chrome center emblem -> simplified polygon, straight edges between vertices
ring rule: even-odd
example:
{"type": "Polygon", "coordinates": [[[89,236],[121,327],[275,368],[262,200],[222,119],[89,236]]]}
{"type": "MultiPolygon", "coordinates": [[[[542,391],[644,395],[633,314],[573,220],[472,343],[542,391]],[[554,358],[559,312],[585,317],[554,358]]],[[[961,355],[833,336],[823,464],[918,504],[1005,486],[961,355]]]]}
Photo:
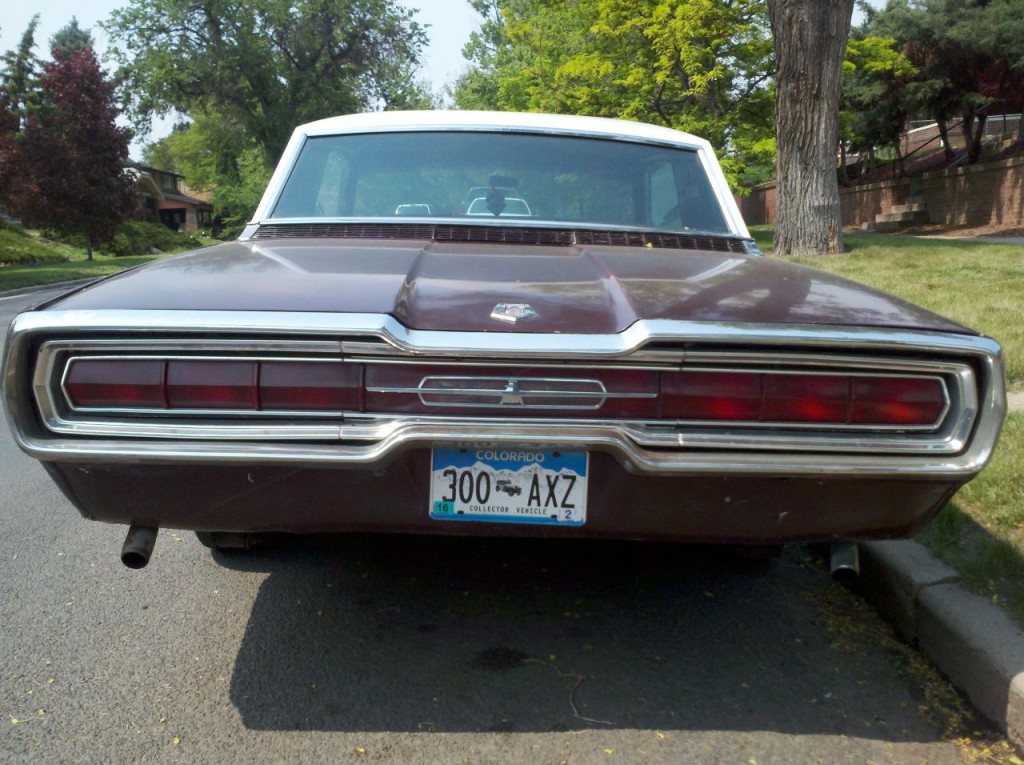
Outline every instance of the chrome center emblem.
{"type": "Polygon", "coordinates": [[[489,316],[493,319],[510,323],[515,323],[536,317],[537,313],[527,304],[497,304],[489,316]]]}
{"type": "Polygon", "coordinates": [[[520,390],[520,382],[516,379],[510,379],[501,393],[500,405],[524,405],[524,401],[522,393],[520,390]]]}

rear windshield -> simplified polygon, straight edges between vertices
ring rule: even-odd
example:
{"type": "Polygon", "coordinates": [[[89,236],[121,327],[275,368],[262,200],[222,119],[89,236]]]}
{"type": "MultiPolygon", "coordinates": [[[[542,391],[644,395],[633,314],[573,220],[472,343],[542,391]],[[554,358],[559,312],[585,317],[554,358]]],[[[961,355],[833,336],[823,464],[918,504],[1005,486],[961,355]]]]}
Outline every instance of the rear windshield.
{"type": "Polygon", "coordinates": [[[498,222],[504,225],[548,225],[639,228],[651,230],[729,232],[724,215],[696,151],[621,141],[532,134],[447,131],[361,134],[308,138],[273,210],[273,219],[455,219],[466,223],[498,222]]]}

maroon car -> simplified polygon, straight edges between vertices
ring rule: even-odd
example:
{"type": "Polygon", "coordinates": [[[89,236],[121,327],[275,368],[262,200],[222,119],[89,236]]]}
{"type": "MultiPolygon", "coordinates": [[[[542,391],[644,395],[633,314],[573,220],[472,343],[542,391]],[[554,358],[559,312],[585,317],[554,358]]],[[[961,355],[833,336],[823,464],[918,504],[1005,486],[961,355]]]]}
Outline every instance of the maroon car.
{"type": "Polygon", "coordinates": [[[999,345],[970,329],[885,294],[834,276],[761,256],[747,232],[708,142],[664,128],[595,118],[449,112],[363,114],[327,120],[297,128],[252,222],[236,241],[161,261],[92,284],[17,317],[10,330],[4,372],[5,400],[14,435],[87,518],[132,525],[122,558],[131,565],[145,565],[158,527],[195,530],[209,547],[237,547],[261,532],[361,531],[659,539],[756,544],[891,537],[911,534],[988,461],[1004,415],[1005,397],[999,345]]]}

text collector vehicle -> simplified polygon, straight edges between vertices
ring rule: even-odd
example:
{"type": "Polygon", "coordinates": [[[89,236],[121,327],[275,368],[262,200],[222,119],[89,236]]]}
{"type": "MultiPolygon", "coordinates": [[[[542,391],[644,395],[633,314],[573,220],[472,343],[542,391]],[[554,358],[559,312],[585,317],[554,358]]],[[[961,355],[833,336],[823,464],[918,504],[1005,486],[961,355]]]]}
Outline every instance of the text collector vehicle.
{"type": "Polygon", "coordinates": [[[254,217],[238,240],[166,260],[91,284],[17,317],[9,333],[4,372],[5,400],[13,433],[87,518],[132,525],[122,558],[144,566],[159,526],[194,530],[211,546],[233,546],[257,532],[379,531],[659,539],[756,544],[889,537],[911,534],[987,463],[1004,416],[1005,395],[999,346],[970,329],[880,292],[824,273],[763,257],[752,243],[708,142],[669,129],[610,120],[514,114],[414,112],[352,115],[298,127],[254,217]]]}

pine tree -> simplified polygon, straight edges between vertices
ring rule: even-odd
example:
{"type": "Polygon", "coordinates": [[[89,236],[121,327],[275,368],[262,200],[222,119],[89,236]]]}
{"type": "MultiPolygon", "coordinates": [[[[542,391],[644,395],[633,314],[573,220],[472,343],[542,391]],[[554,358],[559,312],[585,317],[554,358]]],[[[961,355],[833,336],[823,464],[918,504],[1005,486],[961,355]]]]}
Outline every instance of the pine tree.
{"type": "Polygon", "coordinates": [[[35,34],[39,21],[39,14],[35,14],[21,37],[18,48],[6,52],[0,56],[4,68],[0,69],[0,86],[8,98],[7,108],[19,118],[15,129],[19,129],[27,113],[33,105],[37,90],[37,71],[39,62],[33,51],[35,44],[35,34]]]}
{"type": "Polygon", "coordinates": [[[53,61],[45,63],[40,81],[40,107],[27,119],[22,138],[24,164],[32,180],[30,192],[21,194],[15,209],[28,224],[68,234],[78,234],[84,237],[90,261],[93,246],[112,240],[117,225],[128,217],[137,205],[133,179],[125,172],[131,131],[114,124],[118,113],[114,100],[113,85],[105,79],[92,47],[53,48],[53,61]]]}

